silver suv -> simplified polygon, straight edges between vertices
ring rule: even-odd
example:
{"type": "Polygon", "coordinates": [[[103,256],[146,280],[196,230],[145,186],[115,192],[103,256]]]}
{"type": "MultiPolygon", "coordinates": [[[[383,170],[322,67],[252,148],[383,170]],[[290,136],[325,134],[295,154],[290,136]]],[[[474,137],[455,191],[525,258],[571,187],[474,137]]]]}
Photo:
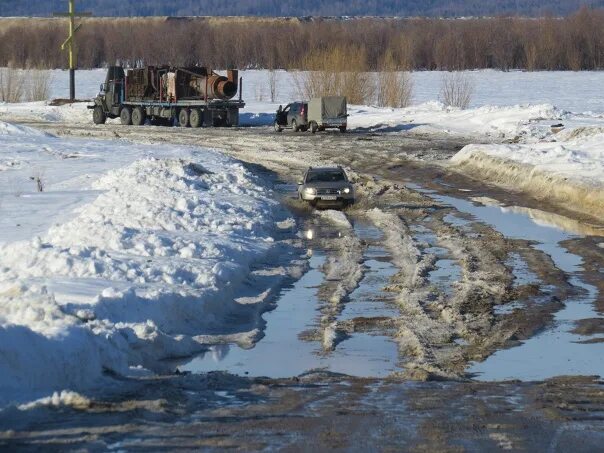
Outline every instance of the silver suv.
{"type": "Polygon", "coordinates": [[[312,206],[323,205],[337,205],[341,207],[345,207],[354,203],[355,199],[354,188],[342,167],[339,166],[335,167],[309,167],[302,180],[298,182],[298,194],[300,199],[309,202],[312,206]]]}

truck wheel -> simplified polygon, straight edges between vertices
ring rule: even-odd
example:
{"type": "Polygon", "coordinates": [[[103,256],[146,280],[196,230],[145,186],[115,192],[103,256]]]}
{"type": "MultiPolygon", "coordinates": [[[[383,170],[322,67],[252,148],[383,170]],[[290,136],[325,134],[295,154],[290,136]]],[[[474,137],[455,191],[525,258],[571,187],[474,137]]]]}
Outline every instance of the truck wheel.
{"type": "Polygon", "coordinates": [[[341,133],[345,133],[347,129],[347,127],[346,126],[343,126],[339,127],[339,129],[341,133]]]}
{"type": "Polygon", "coordinates": [[[311,133],[315,134],[317,132],[318,128],[318,127],[317,123],[313,121],[312,123],[311,121],[310,127],[311,133]]]}
{"type": "Polygon", "coordinates": [[[106,116],[101,106],[96,106],[93,110],[93,120],[94,124],[104,124],[106,121],[106,116]]]}
{"type": "Polygon", "coordinates": [[[137,107],[133,109],[132,114],[132,124],[136,126],[140,126],[144,124],[146,117],[146,113],[142,107],[137,107]]]}
{"type": "Polygon", "coordinates": [[[190,125],[189,120],[189,115],[190,117],[188,110],[183,108],[184,109],[181,109],[178,116],[179,124],[182,127],[187,127],[190,125]]]}
{"type": "Polygon", "coordinates": [[[190,112],[189,118],[190,126],[194,128],[199,128],[202,124],[202,113],[200,109],[192,109],[190,112]]]}
{"type": "Polygon", "coordinates": [[[297,123],[295,119],[293,119],[291,123],[291,124],[293,131],[294,132],[298,132],[299,129],[297,123]]]}
{"type": "Polygon", "coordinates": [[[283,129],[282,128],[276,120],[274,123],[274,128],[275,132],[282,132],[283,129]]]}
{"type": "Polygon", "coordinates": [[[132,123],[132,112],[130,108],[128,107],[123,107],[120,112],[120,120],[122,125],[131,125],[132,123]]]}

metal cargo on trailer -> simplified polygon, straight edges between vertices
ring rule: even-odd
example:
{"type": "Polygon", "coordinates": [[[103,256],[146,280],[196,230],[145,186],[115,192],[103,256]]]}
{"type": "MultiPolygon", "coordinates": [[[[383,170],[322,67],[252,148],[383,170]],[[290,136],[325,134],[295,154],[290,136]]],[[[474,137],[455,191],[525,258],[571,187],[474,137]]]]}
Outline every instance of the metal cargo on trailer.
{"type": "Polygon", "coordinates": [[[210,69],[203,67],[148,66],[143,68],[130,69],[126,71],[120,66],[109,67],[105,83],[101,85],[101,92],[94,100],[94,105],[88,107],[93,110],[93,120],[95,124],[104,124],[107,118],[119,118],[123,125],[143,125],[148,118],[155,125],[171,125],[176,121],[182,127],[219,126],[237,126],[239,122],[239,110],[246,105],[241,98],[242,92],[241,88],[242,82],[237,70],[228,70],[226,76],[221,75],[210,69]],[[233,99],[238,91],[239,99],[233,99]]]}

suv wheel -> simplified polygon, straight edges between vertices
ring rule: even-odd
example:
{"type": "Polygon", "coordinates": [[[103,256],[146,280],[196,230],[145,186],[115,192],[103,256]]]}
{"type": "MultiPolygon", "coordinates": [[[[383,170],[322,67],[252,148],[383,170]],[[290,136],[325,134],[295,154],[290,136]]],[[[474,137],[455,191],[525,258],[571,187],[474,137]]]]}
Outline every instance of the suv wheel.
{"type": "Polygon", "coordinates": [[[295,119],[293,119],[291,123],[292,128],[294,132],[298,132],[299,129],[297,123],[295,119]]]}
{"type": "Polygon", "coordinates": [[[282,132],[282,128],[279,124],[278,121],[275,121],[274,124],[274,128],[275,132],[282,132]]]}

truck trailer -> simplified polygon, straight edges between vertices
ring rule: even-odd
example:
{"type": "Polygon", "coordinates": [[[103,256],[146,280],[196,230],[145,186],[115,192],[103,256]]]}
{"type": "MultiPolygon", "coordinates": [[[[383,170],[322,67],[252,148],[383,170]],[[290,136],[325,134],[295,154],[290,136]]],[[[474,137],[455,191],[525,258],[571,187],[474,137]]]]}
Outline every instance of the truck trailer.
{"type": "Polygon", "coordinates": [[[93,109],[93,123],[104,124],[107,118],[120,118],[122,125],[143,125],[148,118],[154,125],[172,125],[176,122],[183,127],[220,126],[237,126],[239,122],[239,110],[245,106],[242,97],[242,81],[237,70],[228,70],[226,76],[220,75],[210,69],[203,67],[186,67],[152,66],[125,70],[120,66],[113,66],[108,68],[105,84],[101,85],[100,92],[89,109],[93,109]],[[238,100],[233,98],[239,93],[238,100]]]}

